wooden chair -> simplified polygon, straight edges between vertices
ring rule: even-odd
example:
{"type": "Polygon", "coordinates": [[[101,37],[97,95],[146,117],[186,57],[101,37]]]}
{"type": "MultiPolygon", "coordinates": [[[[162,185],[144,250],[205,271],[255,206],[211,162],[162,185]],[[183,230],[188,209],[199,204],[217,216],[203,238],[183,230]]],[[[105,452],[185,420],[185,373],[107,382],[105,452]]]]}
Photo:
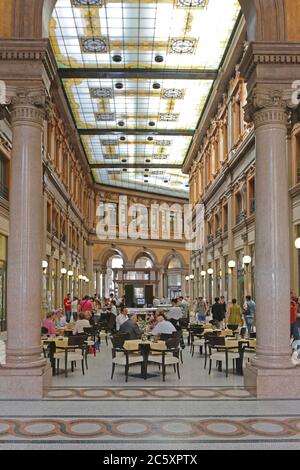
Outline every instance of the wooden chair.
{"type": "MultiPolygon", "coordinates": [[[[225,337],[219,336],[210,336],[208,341],[209,355],[209,375],[211,372],[212,362],[215,361],[221,366],[223,362],[225,362],[226,368],[226,377],[228,377],[228,366],[229,360],[233,360],[233,367],[236,368],[235,365],[236,361],[240,359],[240,355],[236,348],[229,348],[225,346],[225,337]]],[[[221,367],[218,369],[221,370],[221,367]]]]}
{"type": "Polygon", "coordinates": [[[82,370],[82,374],[85,374],[84,368],[85,352],[86,348],[84,342],[86,337],[82,336],[73,336],[65,339],[64,341],[67,341],[67,346],[63,343],[60,350],[58,339],[56,342],[56,350],[53,356],[56,364],[56,370],[59,374],[59,367],[60,361],[64,361],[65,377],[67,377],[68,369],[68,364],[71,364],[71,369],[74,373],[74,367],[77,361],[81,362],[82,370]]]}
{"type": "Polygon", "coordinates": [[[166,373],[166,367],[171,364],[176,372],[177,369],[177,375],[180,380],[180,374],[179,365],[180,361],[179,357],[180,353],[180,338],[175,338],[167,339],[166,344],[166,349],[157,350],[157,349],[153,350],[153,354],[150,353],[148,360],[150,362],[155,363],[162,367],[162,373],[163,381],[165,381],[166,373]]]}
{"type": "Polygon", "coordinates": [[[128,334],[119,334],[111,337],[112,346],[112,366],[111,381],[114,375],[115,369],[117,365],[125,367],[125,381],[128,382],[129,368],[132,365],[141,364],[145,361],[141,354],[139,349],[133,350],[126,350],[123,346],[126,339],[128,339],[128,334]]]}

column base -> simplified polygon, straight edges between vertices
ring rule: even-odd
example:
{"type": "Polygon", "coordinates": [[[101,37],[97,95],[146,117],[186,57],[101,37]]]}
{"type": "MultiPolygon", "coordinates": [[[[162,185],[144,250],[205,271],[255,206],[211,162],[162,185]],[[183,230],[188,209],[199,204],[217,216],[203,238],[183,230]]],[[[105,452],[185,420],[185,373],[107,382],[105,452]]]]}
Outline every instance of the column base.
{"type": "Polygon", "coordinates": [[[244,371],[244,382],[246,388],[251,388],[256,394],[257,399],[290,399],[299,398],[300,394],[300,367],[296,367],[292,369],[260,369],[248,364],[247,364],[244,371]]]}
{"type": "Polygon", "coordinates": [[[50,388],[52,379],[52,370],[49,364],[40,368],[30,369],[6,369],[0,367],[0,399],[42,399],[49,388],[50,388]]]}

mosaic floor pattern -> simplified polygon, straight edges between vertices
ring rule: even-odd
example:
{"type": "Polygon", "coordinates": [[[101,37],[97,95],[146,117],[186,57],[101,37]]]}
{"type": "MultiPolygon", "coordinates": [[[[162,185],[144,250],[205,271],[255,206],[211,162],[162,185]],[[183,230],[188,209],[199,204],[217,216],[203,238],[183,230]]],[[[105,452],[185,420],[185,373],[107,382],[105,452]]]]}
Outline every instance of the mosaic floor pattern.
{"type": "Polygon", "coordinates": [[[213,418],[188,416],[181,418],[166,415],[163,419],[159,416],[143,418],[133,416],[120,419],[115,417],[108,417],[96,418],[89,415],[83,418],[63,417],[31,418],[27,417],[17,418],[0,418],[0,442],[33,441],[41,442],[74,441],[72,440],[87,441],[94,440],[99,443],[112,442],[142,442],[147,443],[157,441],[184,443],[216,440],[245,441],[278,439],[296,441],[300,443],[300,417],[264,417],[246,418],[242,416],[213,418]]]}
{"type": "Polygon", "coordinates": [[[254,390],[248,389],[241,387],[158,387],[127,387],[60,387],[52,387],[45,398],[51,400],[110,400],[120,401],[127,400],[136,401],[141,400],[158,401],[165,400],[169,401],[176,400],[187,401],[212,400],[226,400],[238,399],[243,400],[255,399],[254,390]]]}

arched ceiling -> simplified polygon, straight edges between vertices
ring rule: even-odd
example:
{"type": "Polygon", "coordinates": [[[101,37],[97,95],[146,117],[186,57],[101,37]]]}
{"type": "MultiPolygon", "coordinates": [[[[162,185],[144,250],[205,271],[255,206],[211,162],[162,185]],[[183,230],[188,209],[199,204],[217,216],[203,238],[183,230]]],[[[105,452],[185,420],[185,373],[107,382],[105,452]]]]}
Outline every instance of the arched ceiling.
{"type": "Polygon", "coordinates": [[[50,26],[50,37],[56,56],[61,78],[95,181],[102,184],[180,197],[188,197],[188,177],[182,173],[181,168],[190,145],[202,111],[217,73],[240,11],[239,1],[234,0],[143,0],[57,0],[50,26]]]}

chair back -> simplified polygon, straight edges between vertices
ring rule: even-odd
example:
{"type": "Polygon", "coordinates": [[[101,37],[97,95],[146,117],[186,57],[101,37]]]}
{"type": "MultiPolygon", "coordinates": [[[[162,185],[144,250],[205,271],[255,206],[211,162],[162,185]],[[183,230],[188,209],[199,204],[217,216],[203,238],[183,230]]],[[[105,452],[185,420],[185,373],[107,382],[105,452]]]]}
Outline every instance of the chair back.
{"type": "Polygon", "coordinates": [[[221,336],[210,336],[208,337],[209,345],[210,347],[221,346],[225,346],[225,337],[221,336]]]}
{"type": "Polygon", "coordinates": [[[159,339],[162,341],[167,341],[167,340],[172,338],[174,333],[178,333],[176,332],[175,332],[172,334],[173,333],[169,334],[163,333],[159,335],[159,339]]]}
{"type": "Polygon", "coordinates": [[[180,338],[174,337],[166,340],[166,345],[167,349],[177,349],[179,347],[180,343],[180,338]]]}
{"type": "Polygon", "coordinates": [[[246,334],[247,330],[247,328],[246,327],[242,327],[240,331],[240,334],[242,338],[244,338],[246,334]]]}
{"type": "Polygon", "coordinates": [[[111,312],[108,312],[107,315],[107,325],[108,329],[112,330],[113,329],[115,328],[116,324],[116,319],[115,315],[111,312]]]}
{"type": "Polygon", "coordinates": [[[228,324],[227,326],[228,330],[230,330],[234,332],[238,330],[239,326],[238,324],[228,324]]]}
{"type": "Polygon", "coordinates": [[[118,333],[111,336],[111,341],[114,348],[122,349],[125,341],[130,339],[130,335],[127,333],[118,333]]]}
{"type": "Polygon", "coordinates": [[[85,334],[89,335],[90,336],[94,336],[98,334],[98,329],[95,327],[85,327],[87,328],[83,328],[85,334]]]}
{"type": "Polygon", "coordinates": [[[41,334],[44,335],[48,335],[48,328],[44,327],[41,327],[41,334]]]}
{"type": "Polygon", "coordinates": [[[68,346],[81,347],[83,346],[86,339],[86,335],[78,335],[74,336],[70,336],[68,339],[68,346]]]}
{"type": "Polygon", "coordinates": [[[188,327],[189,322],[187,318],[183,318],[179,319],[179,326],[183,329],[187,329],[188,327]]]}
{"type": "Polygon", "coordinates": [[[250,333],[250,338],[252,339],[256,339],[256,332],[254,333],[250,333]]]}

